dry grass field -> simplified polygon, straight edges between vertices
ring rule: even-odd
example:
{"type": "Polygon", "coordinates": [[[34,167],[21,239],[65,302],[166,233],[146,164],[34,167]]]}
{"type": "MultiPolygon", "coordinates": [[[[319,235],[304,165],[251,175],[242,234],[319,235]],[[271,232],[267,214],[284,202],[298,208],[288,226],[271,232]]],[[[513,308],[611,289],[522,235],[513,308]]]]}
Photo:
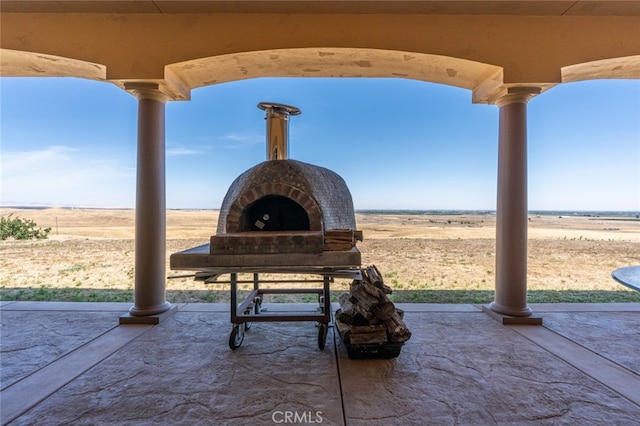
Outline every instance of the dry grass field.
{"type": "MultiPolygon", "coordinates": [[[[8,240],[0,242],[0,299],[5,300],[132,301],[134,269],[134,212],[129,210],[83,209],[15,209],[1,208],[0,214],[34,220],[40,228],[52,227],[48,239],[24,241],[8,240]]],[[[394,289],[393,300],[400,302],[451,303],[483,303],[493,300],[495,261],[495,216],[473,214],[453,215],[357,214],[358,228],[364,231],[364,241],[358,244],[365,265],[374,264],[383,272],[385,282],[394,289]]],[[[528,289],[530,302],[640,302],[640,293],[630,290],[611,279],[611,271],[619,267],[640,263],[640,220],[630,217],[625,219],[600,217],[531,215],[529,229],[528,289]]],[[[167,275],[176,277],[186,272],[168,270],[168,258],[171,253],[205,243],[215,233],[218,211],[172,211],[167,211],[167,275]]],[[[167,280],[167,299],[171,302],[228,301],[228,288],[221,284],[207,284],[188,277],[167,280]]],[[[349,284],[338,280],[332,286],[332,295],[336,296],[349,284]]],[[[282,297],[281,301],[289,301],[292,296],[282,297]]]]}

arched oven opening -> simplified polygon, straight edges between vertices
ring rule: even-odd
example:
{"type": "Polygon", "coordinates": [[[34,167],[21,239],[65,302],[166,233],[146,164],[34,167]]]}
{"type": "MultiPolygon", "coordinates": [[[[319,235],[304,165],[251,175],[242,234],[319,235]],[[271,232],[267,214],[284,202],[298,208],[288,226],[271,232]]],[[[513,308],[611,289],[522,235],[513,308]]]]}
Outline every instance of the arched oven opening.
{"type": "Polygon", "coordinates": [[[310,231],[310,223],[308,214],[302,206],[290,198],[274,195],[276,196],[266,196],[258,200],[247,207],[243,215],[241,227],[243,232],[252,231],[310,231]]]}

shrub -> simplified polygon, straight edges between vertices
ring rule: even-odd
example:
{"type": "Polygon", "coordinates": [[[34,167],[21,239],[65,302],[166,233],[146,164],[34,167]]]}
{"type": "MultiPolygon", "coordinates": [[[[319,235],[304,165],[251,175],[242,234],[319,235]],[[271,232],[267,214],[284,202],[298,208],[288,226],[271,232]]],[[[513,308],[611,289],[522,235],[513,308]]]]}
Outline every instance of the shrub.
{"type": "Polygon", "coordinates": [[[46,239],[52,228],[38,228],[35,222],[29,219],[24,219],[17,217],[12,217],[14,214],[10,214],[6,217],[0,217],[0,240],[5,240],[9,238],[13,238],[18,240],[33,239],[46,239]]]}

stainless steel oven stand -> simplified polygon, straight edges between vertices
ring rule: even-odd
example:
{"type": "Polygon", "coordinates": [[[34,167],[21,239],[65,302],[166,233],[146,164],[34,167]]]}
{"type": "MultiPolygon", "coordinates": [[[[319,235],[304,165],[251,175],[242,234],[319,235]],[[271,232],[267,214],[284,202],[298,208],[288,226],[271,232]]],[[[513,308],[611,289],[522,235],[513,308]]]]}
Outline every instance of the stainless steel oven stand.
{"type": "Polygon", "coordinates": [[[285,280],[261,281],[258,273],[253,273],[253,281],[239,281],[237,272],[231,272],[230,277],[231,290],[230,297],[232,330],[229,339],[229,347],[234,350],[241,346],[244,339],[245,331],[249,330],[253,322],[304,321],[316,321],[318,325],[318,349],[324,349],[331,316],[330,283],[334,280],[329,276],[325,274],[321,280],[285,280]],[[287,294],[317,294],[319,307],[317,313],[301,314],[297,313],[291,314],[271,314],[261,310],[263,296],[268,294],[276,295],[287,294]],[[261,283],[322,283],[322,287],[314,288],[299,288],[269,289],[259,287],[261,283]],[[238,303],[238,284],[253,283],[253,289],[250,293],[242,302],[238,303]]]}

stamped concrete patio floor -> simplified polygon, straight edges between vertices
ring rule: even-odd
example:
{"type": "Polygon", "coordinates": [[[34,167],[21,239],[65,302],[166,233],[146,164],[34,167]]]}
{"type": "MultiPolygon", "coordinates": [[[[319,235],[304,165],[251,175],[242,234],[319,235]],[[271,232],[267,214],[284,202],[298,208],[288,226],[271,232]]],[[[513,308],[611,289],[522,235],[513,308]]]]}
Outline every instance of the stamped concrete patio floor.
{"type": "MultiPolygon", "coordinates": [[[[543,318],[543,326],[505,326],[472,305],[398,305],[405,310],[405,319],[413,334],[398,358],[387,360],[351,360],[333,328],[329,332],[326,349],[318,350],[316,326],[310,322],[254,323],[240,348],[232,352],[227,344],[230,330],[228,304],[179,304],[177,313],[157,325],[118,325],[118,319],[131,305],[102,303],[1,302],[1,424],[6,425],[264,425],[294,423],[338,425],[568,424],[640,425],[640,304],[575,304],[531,305],[535,313],[543,318]]],[[[283,305],[270,305],[268,309],[278,310],[283,305]]]]}

